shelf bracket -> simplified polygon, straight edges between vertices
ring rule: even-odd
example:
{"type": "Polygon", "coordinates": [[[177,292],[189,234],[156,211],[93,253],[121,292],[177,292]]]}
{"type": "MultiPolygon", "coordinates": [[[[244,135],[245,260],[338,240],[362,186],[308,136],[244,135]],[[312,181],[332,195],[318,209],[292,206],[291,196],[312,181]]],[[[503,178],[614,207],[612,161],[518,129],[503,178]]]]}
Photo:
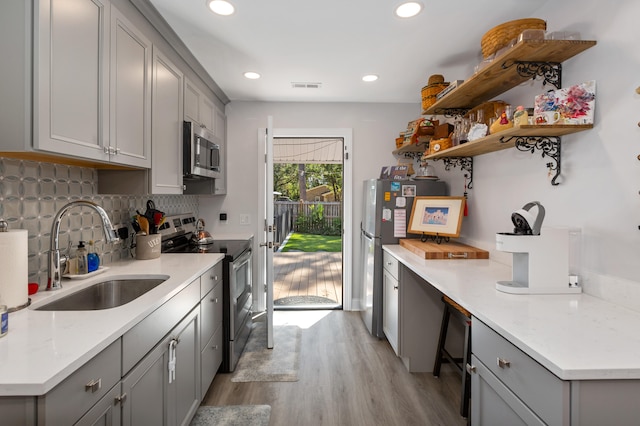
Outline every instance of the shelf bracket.
{"type": "Polygon", "coordinates": [[[442,160],[445,165],[445,170],[448,171],[453,167],[460,167],[464,171],[468,172],[468,178],[467,189],[473,189],[473,157],[444,157],[442,158],[433,158],[434,161],[442,160]]]}
{"type": "Polygon", "coordinates": [[[559,89],[561,88],[562,68],[562,64],[554,62],[524,61],[514,61],[502,63],[502,68],[507,69],[516,64],[516,71],[520,76],[535,79],[539,76],[543,78],[543,87],[548,83],[559,89]]]}
{"type": "Polygon", "coordinates": [[[560,185],[556,181],[561,172],[561,138],[557,136],[514,136],[507,138],[501,138],[500,143],[506,143],[514,139],[515,139],[515,147],[520,151],[534,153],[536,149],[542,151],[541,154],[542,158],[548,158],[552,160],[546,164],[547,168],[549,169],[549,173],[554,172],[555,173],[550,183],[554,186],[560,185]]]}

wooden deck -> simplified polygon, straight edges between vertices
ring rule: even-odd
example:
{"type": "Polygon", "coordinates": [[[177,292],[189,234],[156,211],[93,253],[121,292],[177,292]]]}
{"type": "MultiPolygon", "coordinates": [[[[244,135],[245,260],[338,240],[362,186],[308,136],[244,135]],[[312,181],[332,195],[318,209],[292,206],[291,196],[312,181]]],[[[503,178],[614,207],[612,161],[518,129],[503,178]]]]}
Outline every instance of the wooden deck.
{"type": "Polygon", "coordinates": [[[285,306],[290,307],[298,305],[333,304],[342,305],[342,253],[328,252],[275,252],[274,257],[274,304],[276,308],[285,306]]]}

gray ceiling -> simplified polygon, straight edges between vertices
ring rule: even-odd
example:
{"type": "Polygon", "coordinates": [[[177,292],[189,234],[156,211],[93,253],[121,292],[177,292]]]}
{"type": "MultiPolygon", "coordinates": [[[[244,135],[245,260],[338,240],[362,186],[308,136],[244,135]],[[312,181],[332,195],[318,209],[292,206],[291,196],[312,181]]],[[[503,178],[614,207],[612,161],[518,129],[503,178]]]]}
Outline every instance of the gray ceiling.
{"type": "Polygon", "coordinates": [[[230,0],[236,5],[236,14],[225,17],[211,13],[204,0],[150,0],[227,96],[231,100],[326,102],[390,102],[411,103],[420,102],[420,92],[431,74],[443,74],[447,81],[467,78],[481,58],[480,43],[483,34],[496,25],[509,20],[538,16],[535,11],[550,0],[421,0],[425,8],[419,16],[407,19],[397,18],[393,13],[400,0],[230,0]],[[292,88],[292,82],[322,83],[319,89],[292,88]],[[379,75],[379,80],[373,83],[362,83],[361,76],[371,73],[379,75]],[[258,80],[249,80],[243,77],[244,71],[257,71],[263,76],[258,80]]]}

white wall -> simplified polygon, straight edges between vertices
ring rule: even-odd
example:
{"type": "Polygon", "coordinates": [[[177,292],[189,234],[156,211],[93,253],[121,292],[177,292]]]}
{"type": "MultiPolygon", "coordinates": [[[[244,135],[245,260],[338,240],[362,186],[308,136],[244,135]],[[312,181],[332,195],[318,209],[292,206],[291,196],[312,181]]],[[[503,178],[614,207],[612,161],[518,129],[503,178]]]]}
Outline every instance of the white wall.
{"type": "MultiPolygon", "coordinates": [[[[535,15],[546,20],[550,31],[569,30],[580,31],[583,39],[596,39],[598,44],[563,64],[563,87],[589,80],[597,80],[595,126],[593,130],[563,137],[561,184],[553,188],[547,178],[546,161],[537,150],[534,155],[511,149],[474,158],[474,188],[469,191],[469,215],[463,223],[463,237],[481,247],[492,250],[495,232],[511,231],[510,213],[532,200],[541,201],[547,213],[544,225],[581,227],[583,240],[582,261],[584,291],[640,310],[640,229],[640,195],[640,161],[636,158],[640,151],[640,96],[634,92],[640,84],[640,52],[638,48],[640,3],[635,0],[622,0],[606,7],[596,0],[550,2],[535,15]]],[[[247,231],[238,224],[241,212],[252,214],[252,231],[258,235],[256,184],[262,164],[256,156],[256,129],[266,126],[266,115],[273,115],[275,128],[354,128],[354,262],[359,258],[358,232],[361,215],[361,180],[378,175],[381,166],[395,163],[391,153],[396,135],[406,127],[407,122],[419,117],[419,104],[365,104],[233,102],[227,106],[229,150],[229,194],[223,199],[201,198],[200,211],[216,229],[224,232],[247,231]],[[230,213],[229,224],[221,225],[216,218],[220,210],[230,213]]],[[[509,91],[499,98],[513,104],[532,105],[534,95],[548,89],[533,81],[509,91]]],[[[453,195],[461,195],[463,191],[462,173],[458,170],[443,172],[441,163],[436,163],[439,175],[450,183],[453,195]]],[[[465,78],[472,73],[474,64],[470,64],[466,75],[457,76],[444,72],[448,79],[465,78]]],[[[508,256],[493,252],[494,259],[509,261],[508,256]]],[[[479,42],[460,47],[461,51],[479,47],[479,42]]],[[[359,272],[354,270],[354,287],[359,281],[359,272]]],[[[420,87],[416,88],[418,102],[420,87]]]]}

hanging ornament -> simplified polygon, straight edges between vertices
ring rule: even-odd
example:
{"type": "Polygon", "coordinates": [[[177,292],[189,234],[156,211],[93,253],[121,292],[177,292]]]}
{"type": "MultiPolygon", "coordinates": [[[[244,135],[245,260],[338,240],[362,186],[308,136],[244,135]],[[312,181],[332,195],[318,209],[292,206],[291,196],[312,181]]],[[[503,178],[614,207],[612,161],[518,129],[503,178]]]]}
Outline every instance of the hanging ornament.
{"type": "Polygon", "coordinates": [[[464,174],[464,191],[463,195],[465,199],[464,208],[464,215],[465,217],[468,216],[468,204],[467,181],[468,175],[466,174],[464,174]]]}

